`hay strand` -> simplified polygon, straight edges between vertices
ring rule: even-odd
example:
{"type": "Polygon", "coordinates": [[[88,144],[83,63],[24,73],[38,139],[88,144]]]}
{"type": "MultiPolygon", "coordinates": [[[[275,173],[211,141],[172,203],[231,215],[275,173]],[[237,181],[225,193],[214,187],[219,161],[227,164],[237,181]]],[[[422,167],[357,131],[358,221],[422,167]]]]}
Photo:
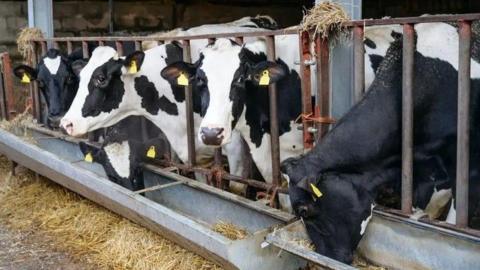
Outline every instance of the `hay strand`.
{"type": "Polygon", "coordinates": [[[30,28],[26,27],[26,28],[21,29],[17,37],[17,49],[19,53],[23,56],[24,60],[28,62],[29,63],[33,60],[34,54],[34,49],[31,40],[35,38],[42,38],[44,37],[43,33],[40,28],[30,28]]]}
{"type": "Polygon", "coordinates": [[[234,240],[240,240],[245,238],[248,236],[248,232],[244,229],[232,223],[223,221],[220,221],[213,225],[212,230],[221,234],[229,239],[234,240]]]}
{"type": "Polygon", "coordinates": [[[333,2],[328,1],[316,5],[309,10],[307,10],[305,15],[302,20],[300,26],[303,31],[313,31],[314,39],[318,34],[322,38],[328,38],[331,40],[338,39],[343,34],[347,33],[347,28],[342,24],[345,22],[351,20],[341,5],[333,2]]]}

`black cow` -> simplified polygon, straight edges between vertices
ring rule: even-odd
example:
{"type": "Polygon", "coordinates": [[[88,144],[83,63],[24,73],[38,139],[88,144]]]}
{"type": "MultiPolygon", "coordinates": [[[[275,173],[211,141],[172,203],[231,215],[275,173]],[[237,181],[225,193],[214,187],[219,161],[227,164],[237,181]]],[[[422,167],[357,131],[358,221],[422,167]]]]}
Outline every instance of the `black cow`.
{"type": "Polygon", "coordinates": [[[77,92],[79,80],[78,75],[80,71],[87,62],[76,58],[79,53],[73,53],[67,57],[63,56],[57,49],[49,49],[44,57],[40,61],[36,69],[26,65],[17,66],[14,70],[14,74],[25,83],[29,83],[36,79],[39,88],[45,100],[48,107],[47,125],[51,127],[57,127],[60,119],[69,108],[77,92]]]}
{"type": "MultiPolygon", "coordinates": [[[[390,167],[381,165],[394,156],[401,157],[402,41],[393,42],[379,67],[374,81],[362,100],[347,113],[312,151],[299,158],[293,158],[283,162],[282,170],[290,180],[290,188],[292,205],[298,215],[308,204],[317,207],[319,199],[315,202],[309,193],[301,190],[305,182],[310,183],[315,187],[328,189],[329,176],[333,174],[338,178],[345,176],[354,179],[359,178],[351,175],[363,175],[368,172],[381,170],[377,175],[388,180],[399,181],[400,162],[394,162],[390,167]]],[[[455,173],[457,111],[457,90],[458,36],[455,27],[441,23],[436,24],[419,24],[415,26],[417,37],[416,44],[414,78],[414,157],[426,157],[418,162],[433,162],[434,166],[426,168],[425,175],[446,175],[447,184],[452,187],[455,173]],[[435,50],[440,45],[443,50],[435,50]]],[[[358,243],[356,236],[349,235],[351,241],[333,242],[329,247],[317,233],[311,224],[323,224],[328,221],[335,224],[339,217],[330,211],[325,214],[305,218],[307,227],[318,251],[345,262],[351,262],[351,254],[358,243]],[[350,255],[345,253],[350,247],[350,255]]],[[[474,52],[472,59],[472,93],[470,125],[471,129],[471,145],[470,152],[471,182],[478,182],[473,173],[478,169],[480,151],[479,124],[478,116],[480,112],[479,100],[480,82],[480,65],[474,52]]],[[[338,204],[347,206],[357,200],[350,190],[337,189],[338,204]]],[[[359,217],[346,217],[347,223],[355,228],[361,225],[359,217]]],[[[369,205],[362,204],[357,212],[369,211],[369,205]]],[[[470,202],[476,205],[479,195],[470,202]]],[[[373,185],[368,181],[364,181],[366,186],[373,185]]],[[[357,189],[361,191],[363,184],[357,189]]],[[[420,182],[427,181],[420,178],[420,182]]]]}

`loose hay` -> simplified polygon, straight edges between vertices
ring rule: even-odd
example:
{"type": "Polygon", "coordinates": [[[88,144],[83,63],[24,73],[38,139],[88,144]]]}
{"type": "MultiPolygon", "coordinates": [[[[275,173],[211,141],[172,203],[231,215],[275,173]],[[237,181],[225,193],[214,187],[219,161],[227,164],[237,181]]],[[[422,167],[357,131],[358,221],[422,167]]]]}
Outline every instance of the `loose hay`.
{"type": "Polygon", "coordinates": [[[387,268],[379,266],[376,266],[369,263],[366,260],[362,258],[357,254],[356,255],[355,253],[354,258],[352,265],[353,266],[361,270],[387,270],[387,268]]]}
{"type": "Polygon", "coordinates": [[[223,221],[219,221],[219,222],[213,225],[212,230],[219,233],[228,238],[232,240],[240,240],[246,238],[248,234],[248,232],[244,229],[232,223],[223,221]]]}
{"type": "Polygon", "coordinates": [[[328,38],[331,40],[339,39],[342,35],[347,33],[347,28],[342,24],[345,22],[351,20],[341,5],[331,2],[327,1],[317,5],[307,11],[305,16],[304,16],[300,25],[303,31],[313,31],[315,38],[317,34],[322,38],[328,38]]]}
{"type": "Polygon", "coordinates": [[[23,57],[27,62],[31,62],[33,59],[34,54],[34,50],[33,46],[31,42],[31,39],[38,38],[44,38],[43,33],[40,28],[29,28],[27,27],[22,29],[19,33],[17,37],[17,49],[18,51],[23,57]]]}
{"type": "Polygon", "coordinates": [[[78,260],[96,264],[102,269],[221,269],[221,268],[197,255],[182,248],[152,232],[117,215],[48,180],[41,178],[37,181],[31,171],[26,170],[14,177],[9,174],[8,160],[0,155],[0,173],[5,176],[0,181],[0,221],[5,222],[7,226],[15,229],[43,231],[52,236],[59,248],[68,251],[78,260]]]}
{"type": "Polygon", "coordinates": [[[13,119],[9,121],[5,120],[0,120],[0,128],[12,133],[18,136],[25,141],[33,144],[37,144],[37,142],[31,135],[27,127],[31,125],[36,125],[36,123],[33,119],[32,115],[30,114],[27,108],[24,112],[18,115],[13,119]]]}

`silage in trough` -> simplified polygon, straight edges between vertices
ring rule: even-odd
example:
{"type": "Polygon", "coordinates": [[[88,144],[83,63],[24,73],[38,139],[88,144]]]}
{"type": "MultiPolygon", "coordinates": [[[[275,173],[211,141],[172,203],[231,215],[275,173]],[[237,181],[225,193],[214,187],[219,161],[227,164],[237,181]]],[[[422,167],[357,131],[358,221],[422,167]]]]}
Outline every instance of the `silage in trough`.
{"type": "Polygon", "coordinates": [[[54,238],[59,248],[73,254],[75,258],[97,264],[99,268],[106,269],[221,269],[220,267],[191,252],[186,250],[150,231],[119,216],[44,178],[37,180],[31,171],[25,170],[15,176],[10,176],[8,160],[1,155],[0,160],[0,172],[3,177],[0,181],[0,221],[5,222],[7,226],[20,230],[32,230],[45,232],[54,238]]]}

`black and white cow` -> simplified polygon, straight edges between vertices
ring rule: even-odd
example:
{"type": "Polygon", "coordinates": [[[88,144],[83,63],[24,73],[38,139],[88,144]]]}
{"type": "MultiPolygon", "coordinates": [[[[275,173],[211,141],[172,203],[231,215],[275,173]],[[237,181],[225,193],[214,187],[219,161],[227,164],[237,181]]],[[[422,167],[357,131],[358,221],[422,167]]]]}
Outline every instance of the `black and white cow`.
{"type": "Polygon", "coordinates": [[[19,65],[14,70],[14,74],[25,83],[29,83],[36,80],[41,93],[45,100],[48,108],[47,123],[50,127],[58,127],[60,119],[66,112],[70,106],[77,92],[79,80],[77,76],[81,69],[87,62],[75,58],[73,54],[68,57],[63,56],[57,49],[49,49],[44,57],[40,61],[36,68],[25,65],[19,65]],[[76,64],[72,64],[74,60],[76,64]]]}
{"type": "MultiPolygon", "coordinates": [[[[332,193],[332,188],[328,186],[329,176],[341,177],[346,176],[349,180],[352,174],[363,174],[378,170],[383,181],[400,181],[401,133],[401,114],[402,42],[399,40],[392,43],[385,58],[379,66],[375,79],[363,99],[346,114],[312,151],[299,158],[293,158],[283,162],[282,170],[290,180],[290,190],[292,205],[297,214],[303,215],[307,229],[319,252],[345,262],[351,262],[353,252],[364,230],[358,230],[365,220],[364,211],[372,211],[367,204],[356,204],[361,208],[345,217],[340,217],[332,212],[322,213],[323,196],[312,197],[312,193],[322,194],[332,193]],[[331,242],[325,239],[329,236],[344,237],[334,227],[332,231],[318,224],[338,223],[348,224],[350,242],[331,242]],[[393,157],[398,157],[396,162],[380,166],[393,157]]],[[[450,25],[441,23],[415,25],[416,41],[414,91],[414,163],[426,162],[425,177],[445,174],[449,185],[454,187],[456,147],[457,107],[458,36],[456,28],[450,25]],[[433,160],[433,165],[427,165],[433,160]]],[[[479,54],[473,53],[471,62],[472,88],[471,118],[470,180],[471,186],[478,186],[478,166],[480,151],[479,121],[477,116],[480,112],[480,69],[479,54]]],[[[352,190],[336,189],[337,204],[342,205],[357,201],[359,193],[368,194],[361,189],[376,181],[374,176],[364,179],[362,184],[352,190]]],[[[470,205],[478,205],[479,195],[470,197],[470,205]]],[[[437,187],[444,185],[445,181],[439,181],[437,187]]],[[[422,174],[415,170],[414,178],[422,174]]]]}
{"type": "MultiPolygon", "coordinates": [[[[182,49],[175,43],[158,46],[144,52],[136,52],[120,59],[112,48],[100,47],[94,51],[90,60],[80,74],[80,84],[78,92],[70,109],[61,121],[61,125],[69,135],[78,136],[99,128],[110,126],[130,115],[142,115],[154,123],[163,131],[174,151],[183,162],[187,162],[188,158],[188,147],[187,149],[185,94],[178,87],[172,88],[160,75],[160,71],[168,64],[182,59],[182,49]],[[136,72],[130,72],[133,64],[135,62],[136,72]]],[[[224,152],[227,156],[232,173],[239,175],[242,171],[240,151],[241,143],[241,138],[237,133],[234,143],[224,146],[224,152]]],[[[205,163],[213,158],[213,149],[207,147],[199,140],[195,141],[197,163],[205,163]]],[[[197,129],[202,117],[198,98],[194,98],[194,118],[197,129]]],[[[203,46],[208,42],[204,39],[203,43],[192,43],[192,55],[194,59],[199,57],[193,53],[198,50],[198,46],[203,46]]],[[[246,28],[236,27],[231,27],[229,32],[244,31],[246,28]]]]}
{"type": "Polygon", "coordinates": [[[107,133],[100,149],[94,146],[81,142],[79,146],[85,157],[89,156],[88,162],[96,162],[102,165],[109,180],[131,190],[136,191],[144,188],[142,163],[147,162],[153,159],[160,159],[166,157],[169,148],[168,143],[165,139],[156,132],[156,127],[153,128],[154,134],[146,135],[150,138],[143,140],[138,123],[140,123],[139,119],[130,117],[123,120],[116,125],[108,129],[107,133]]]}

